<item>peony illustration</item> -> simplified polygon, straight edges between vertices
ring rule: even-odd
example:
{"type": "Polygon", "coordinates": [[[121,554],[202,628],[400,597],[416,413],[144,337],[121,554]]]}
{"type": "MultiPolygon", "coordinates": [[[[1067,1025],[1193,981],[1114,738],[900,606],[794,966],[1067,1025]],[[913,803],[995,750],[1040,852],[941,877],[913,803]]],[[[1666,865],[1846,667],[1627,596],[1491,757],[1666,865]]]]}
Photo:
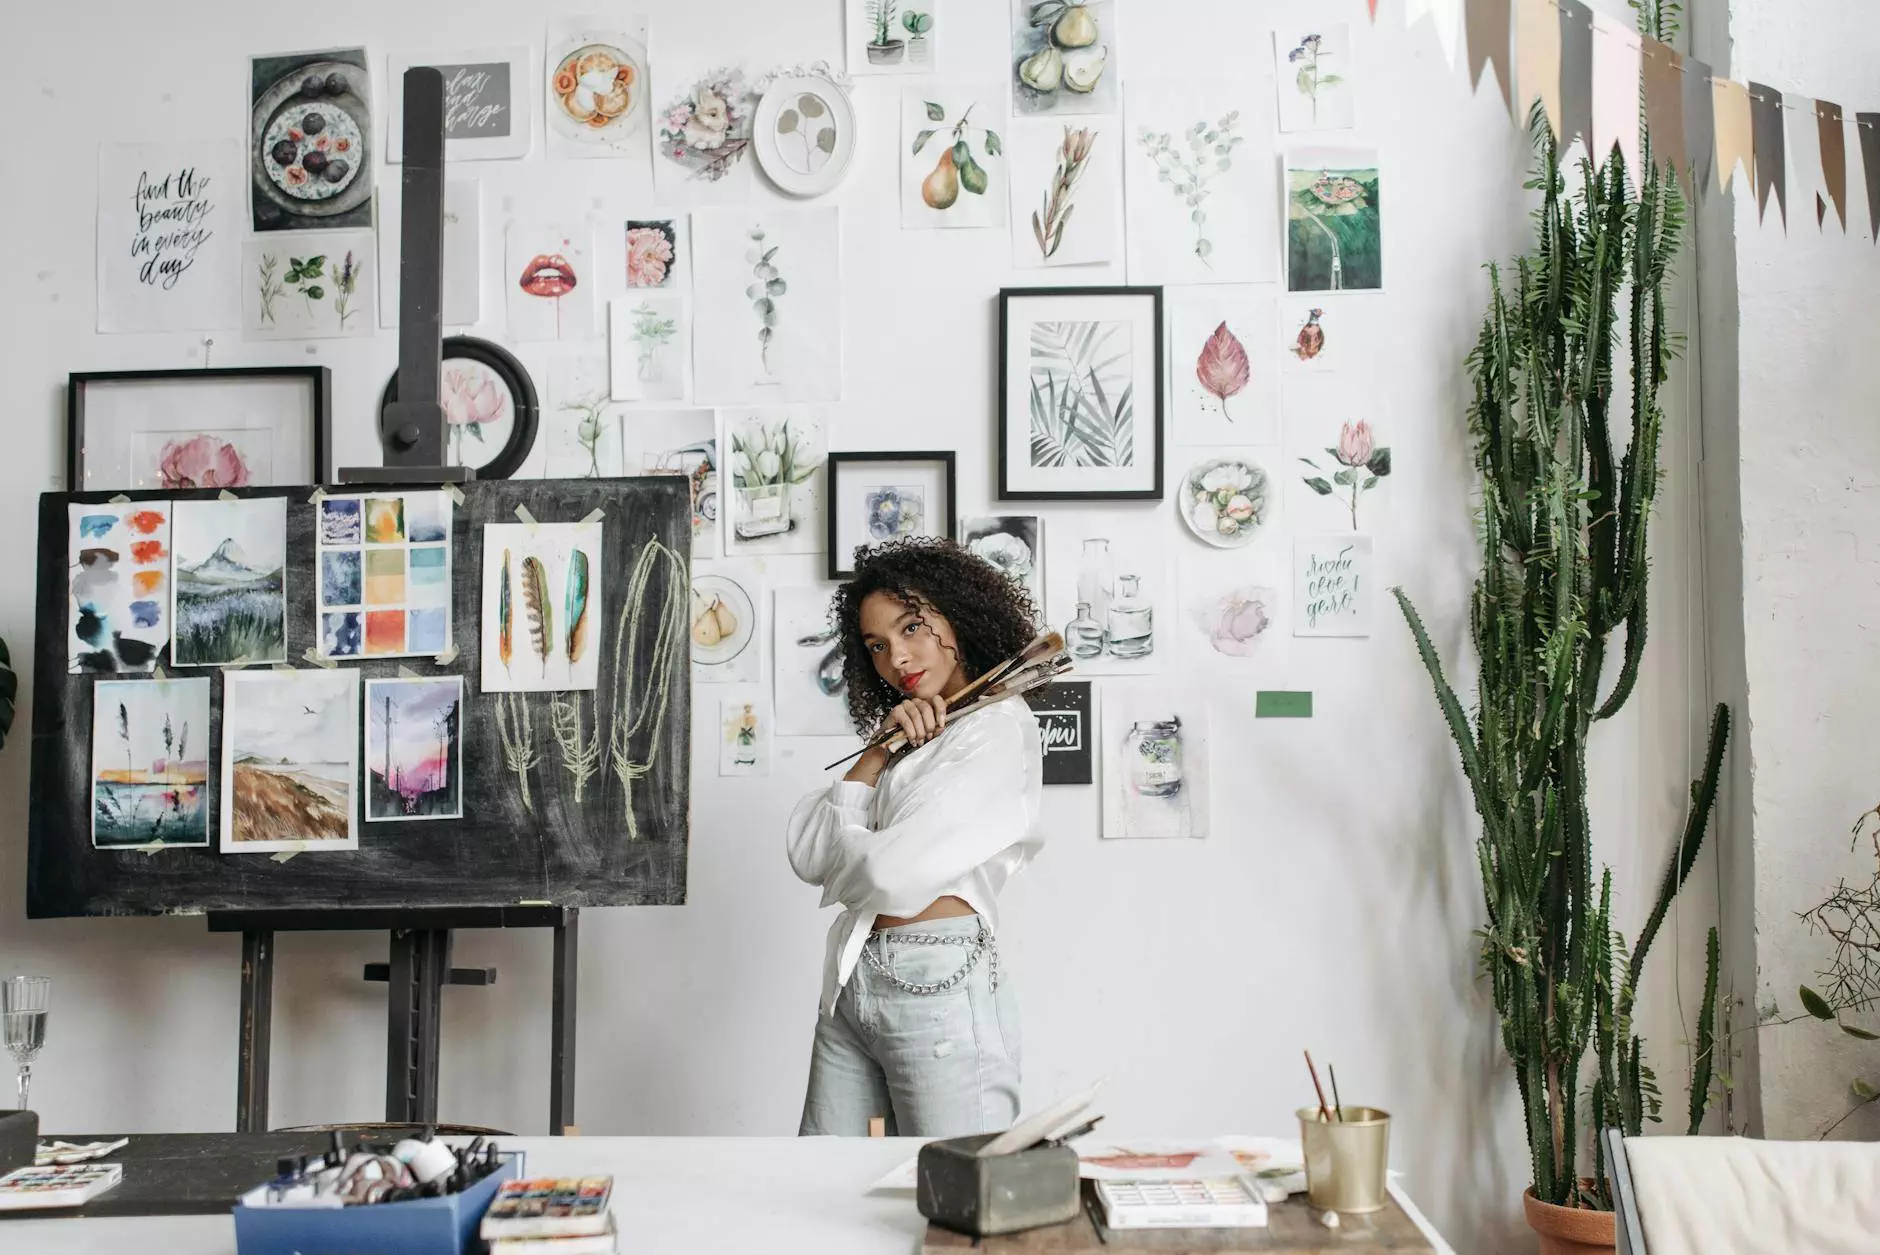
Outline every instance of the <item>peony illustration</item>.
{"type": "Polygon", "coordinates": [[[1252,656],[1260,638],[1271,626],[1272,618],[1269,608],[1276,599],[1273,589],[1255,586],[1241,586],[1193,606],[1192,614],[1197,627],[1206,634],[1213,649],[1223,655],[1238,657],[1252,656]]]}
{"type": "Polygon", "coordinates": [[[1197,360],[1196,375],[1201,386],[1220,401],[1223,417],[1233,422],[1233,417],[1227,407],[1227,400],[1245,389],[1250,380],[1250,362],[1242,344],[1223,320],[1207,339],[1197,360]]]}
{"type": "Polygon", "coordinates": [[[629,287],[658,287],[665,285],[668,270],[674,260],[673,242],[665,232],[654,226],[629,227],[627,234],[627,282],[629,287]]]}
{"type": "Polygon", "coordinates": [[[508,397],[487,371],[465,366],[445,366],[441,379],[441,401],[450,430],[453,457],[460,458],[462,434],[466,432],[480,443],[485,438],[481,429],[484,424],[497,421],[506,416],[508,397]]]}
{"type": "Polygon", "coordinates": [[[1267,475],[1263,470],[1243,462],[1223,459],[1205,464],[1190,473],[1184,488],[1184,508],[1186,521],[1199,536],[1219,545],[1237,545],[1245,543],[1265,519],[1267,475]]]}
{"type": "Polygon", "coordinates": [[[160,453],[158,470],[162,488],[170,490],[248,486],[251,482],[251,471],[234,445],[206,433],[185,440],[166,443],[160,453]]]}
{"type": "Polygon", "coordinates": [[[1020,537],[1007,532],[994,532],[974,539],[968,546],[969,550],[1016,582],[1023,583],[1029,578],[1034,567],[1034,556],[1030,546],[1020,537]]]}

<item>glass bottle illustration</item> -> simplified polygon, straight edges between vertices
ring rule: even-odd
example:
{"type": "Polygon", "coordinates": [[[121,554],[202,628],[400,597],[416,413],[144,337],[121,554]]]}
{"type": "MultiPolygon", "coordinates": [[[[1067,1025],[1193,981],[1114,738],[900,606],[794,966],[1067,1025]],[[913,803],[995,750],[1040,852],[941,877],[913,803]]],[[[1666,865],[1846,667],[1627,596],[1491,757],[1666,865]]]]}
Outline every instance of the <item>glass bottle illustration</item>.
{"type": "Polygon", "coordinates": [[[1172,714],[1166,720],[1139,720],[1133,723],[1125,739],[1124,754],[1129,767],[1130,786],[1139,796],[1168,797],[1178,794],[1184,786],[1180,718],[1172,714]]]}
{"type": "Polygon", "coordinates": [[[1077,600],[1087,605],[1091,615],[1099,625],[1106,622],[1113,591],[1113,572],[1109,541],[1103,538],[1089,538],[1084,541],[1077,586],[1077,600]]]}
{"type": "Polygon", "coordinates": [[[1140,578],[1132,573],[1118,576],[1118,594],[1110,604],[1105,622],[1108,650],[1113,657],[1128,659],[1145,657],[1153,651],[1153,609],[1148,599],[1140,593],[1140,578]]]}
{"type": "Polygon", "coordinates": [[[1092,658],[1101,654],[1104,647],[1104,629],[1091,615],[1091,608],[1088,602],[1079,600],[1076,607],[1076,616],[1065,628],[1065,638],[1069,651],[1074,658],[1092,658]]]}

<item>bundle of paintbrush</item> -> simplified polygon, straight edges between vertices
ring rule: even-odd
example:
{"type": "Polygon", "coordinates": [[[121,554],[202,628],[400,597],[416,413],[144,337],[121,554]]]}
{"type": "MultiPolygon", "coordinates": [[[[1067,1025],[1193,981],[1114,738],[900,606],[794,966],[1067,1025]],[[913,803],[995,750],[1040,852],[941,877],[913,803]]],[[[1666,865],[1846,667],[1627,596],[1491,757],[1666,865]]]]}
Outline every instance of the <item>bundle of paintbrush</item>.
{"type": "MultiPolygon", "coordinates": [[[[950,721],[1004,698],[1025,693],[1048,684],[1071,669],[1072,662],[1059,632],[1051,631],[1038,635],[1022,650],[992,668],[947,700],[947,716],[950,721]]],[[[861,749],[829,765],[833,769],[859,756],[869,748],[882,747],[894,755],[906,747],[906,735],[897,725],[879,733],[861,749]]]]}

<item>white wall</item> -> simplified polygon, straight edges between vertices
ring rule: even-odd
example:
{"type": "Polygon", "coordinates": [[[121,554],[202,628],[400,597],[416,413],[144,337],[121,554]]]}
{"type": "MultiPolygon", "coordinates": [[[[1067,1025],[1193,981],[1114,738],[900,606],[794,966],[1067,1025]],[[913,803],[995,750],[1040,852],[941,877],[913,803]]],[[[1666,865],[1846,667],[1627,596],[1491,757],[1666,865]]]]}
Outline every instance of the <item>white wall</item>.
{"type": "MultiPolygon", "coordinates": [[[[1735,197],[1734,250],[1740,324],[1735,343],[1741,487],[1743,627],[1752,728],[1757,1003],[1786,1017],[1801,1013],[1796,986],[1815,982],[1830,947],[1796,918],[1843,878],[1861,885],[1872,875],[1872,851],[1851,851],[1847,830],[1876,800],[1871,712],[1880,697],[1880,619],[1880,428],[1872,421],[1880,362],[1870,350],[1880,303],[1880,251],[1873,245],[1858,156],[1850,150],[1849,231],[1844,237],[1831,212],[1827,231],[1817,230],[1811,196],[1792,197],[1786,237],[1774,210],[1759,227],[1746,190],[1735,197]]],[[[1880,35],[1871,6],[1858,0],[1729,0],[1734,76],[1846,101],[1849,114],[1880,99],[1880,35]]],[[[1760,1031],[1762,1125],[1770,1137],[1813,1137],[1849,1109],[1849,1080],[1880,1074],[1880,1052],[1827,1027],[1805,1022],[1760,1031]]],[[[1880,1138],[1880,1111],[1870,1107],[1840,1127],[1837,1137],[1880,1138]]]]}
{"type": "MultiPolygon", "coordinates": [[[[1028,1103],[1108,1073],[1111,1128],[1146,1132],[1280,1131],[1308,1096],[1299,1048],[1337,1063],[1345,1096],[1396,1112],[1395,1157],[1415,1194],[1463,1252],[1517,1248],[1527,1160],[1471,933],[1482,918],[1467,794],[1409,637],[1385,601],[1370,641],[1293,641],[1288,665],[1218,691],[1213,837],[1198,844],[1100,844],[1094,789],[1049,791],[1045,857],[1008,892],[1006,948],[1025,1011],[1028,1103]],[[1255,686],[1314,690],[1312,721],[1251,720],[1255,686]]],[[[33,494],[58,485],[66,371],[200,363],[196,337],[101,338],[92,334],[94,157],[98,140],[240,134],[247,54],[365,40],[376,56],[412,46],[541,42],[540,15],[493,1],[325,4],[315,33],[299,9],[210,0],[160,7],[99,2],[40,7],[17,22],[13,73],[0,80],[4,116],[27,118],[0,158],[15,187],[0,251],[8,323],[0,364],[13,392],[0,520],[18,540],[0,549],[0,633],[28,658],[33,494]],[[72,69],[78,47],[107,80],[72,69]]],[[[788,804],[820,779],[832,742],[784,742],[769,780],[719,781],[709,745],[713,691],[699,693],[689,905],[592,912],[584,920],[578,1121],[588,1133],[788,1133],[796,1127],[826,921],[782,861],[779,830],[788,804]]],[[[1426,28],[1406,36],[1390,7],[1374,32],[1348,0],[1365,63],[1359,139],[1381,147],[1386,182],[1387,342],[1360,377],[1390,403],[1393,525],[1379,540],[1378,575],[1411,591],[1452,669],[1463,662],[1473,553],[1463,365],[1487,290],[1481,263],[1524,246],[1526,146],[1493,92],[1472,99],[1426,28]]],[[[59,1010],[34,1094],[51,1127],[145,1130],[231,1128],[239,945],[190,919],[23,921],[24,805],[16,799],[0,831],[0,968],[51,972],[59,1010]]],[[[872,79],[855,92],[869,132],[838,201],[844,208],[846,396],[832,414],[835,447],[957,447],[964,508],[993,504],[994,293],[1013,279],[1004,233],[902,233],[895,208],[896,84],[872,79]]],[[[1694,438],[1675,407],[1655,542],[1653,630],[1643,681],[1625,715],[1594,734],[1597,852],[1614,864],[1624,931],[1634,935],[1679,825],[1707,704],[1692,582],[1694,438]]],[[[383,989],[358,980],[384,941],[362,935],[284,937],[277,981],[273,1111],[277,1124],[374,1117],[382,1103],[383,989]]],[[[452,1119],[539,1132],[546,1104],[548,938],[467,933],[458,960],[501,967],[497,987],[447,992],[442,1110],[452,1119]]],[[[1267,74],[1271,22],[1327,6],[1229,0],[1127,4],[1121,70],[1131,77],[1267,74]]],[[[839,54],[836,0],[738,0],[711,6],[656,3],[656,55],[717,49],[754,67],[839,54]]],[[[1677,1092],[1683,1039],[1671,975],[1684,969],[1683,1007],[1695,1004],[1688,965],[1716,908],[1698,891],[1660,942],[1640,1017],[1667,1090],[1677,1092]]],[[[335,371],[339,461],[371,456],[373,404],[396,351],[384,333],[371,341],[306,347],[335,371]]],[[[943,56],[952,75],[994,77],[1003,58],[1004,4],[955,0],[943,56]]],[[[651,198],[647,171],[593,162],[556,177],[614,210],[651,198]]],[[[484,165],[487,261],[497,256],[502,200],[541,175],[541,159],[484,165]]],[[[25,798],[27,709],[0,763],[0,797],[25,798]]],[[[216,364],[303,360],[299,346],[246,345],[220,334],[216,364]]],[[[1167,507],[1113,510],[1189,546],[1167,507]]],[[[771,560],[772,585],[813,580],[821,559],[771,560]]],[[[1046,527],[1067,535],[1078,511],[1049,508],[1046,527]]],[[[1091,281],[1122,281],[1121,266],[1089,272],[1091,281]]]]}

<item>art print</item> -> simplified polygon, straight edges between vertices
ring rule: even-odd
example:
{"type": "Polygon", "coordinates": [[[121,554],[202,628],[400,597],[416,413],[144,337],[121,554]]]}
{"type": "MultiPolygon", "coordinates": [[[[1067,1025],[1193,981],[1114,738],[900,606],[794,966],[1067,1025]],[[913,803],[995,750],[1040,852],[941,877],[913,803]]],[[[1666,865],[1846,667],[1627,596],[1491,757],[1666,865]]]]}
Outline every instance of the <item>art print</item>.
{"type": "Polygon", "coordinates": [[[1125,90],[1125,198],[1128,214],[1128,272],[1131,283],[1162,284],[1250,283],[1271,281],[1277,277],[1277,174],[1264,142],[1272,127],[1272,99],[1252,81],[1181,84],[1130,83],[1125,90]]]}
{"type": "Polygon", "coordinates": [[[359,736],[360,675],[355,669],[324,669],[240,671],[225,674],[221,729],[222,753],[220,852],[227,854],[315,850],[350,850],[358,847],[357,756],[359,736]]]}
{"type": "Polygon", "coordinates": [[[167,502],[86,505],[75,503],[68,505],[68,557],[69,597],[67,657],[69,674],[152,671],[171,637],[170,576],[171,505],[167,502]]]}
{"type": "Polygon", "coordinates": [[[691,359],[685,298],[675,294],[645,292],[609,301],[610,397],[617,401],[671,401],[687,399],[688,373],[691,359]]]}
{"type": "Polygon", "coordinates": [[[439,655],[452,647],[451,606],[451,538],[452,499],[445,491],[326,496],[316,503],[318,655],[332,659],[439,655]]]}
{"type": "Polygon", "coordinates": [[[1008,166],[1011,172],[1013,265],[1023,268],[1058,267],[1112,262],[1118,258],[1121,214],[1122,127],[1112,119],[1084,119],[1076,123],[1018,122],[1011,128],[1008,166]]]}
{"type": "Polygon", "coordinates": [[[1104,795],[1102,834],[1105,839],[1171,839],[1206,838],[1210,825],[1210,723],[1205,695],[1191,689],[1160,684],[1131,684],[1106,687],[1103,714],[1104,795]]]}
{"type": "Polygon", "coordinates": [[[1254,560],[1224,561],[1201,553],[1185,556],[1180,565],[1179,616],[1171,630],[1180,638],[1180,653],[1188,664],[1212,670],[1239,671],[1276,668],[1287,656],[1283,595],[1287,557],[1280,547],[1270,546],[1254,560]]]}
{"type": "Polygon", "coordinates": [[[597,335],[592,261],[593,227],[589,222],[545,223],[512,221],[507,228],[505,255],[509,338],[519,341],[585,341],[597,335]]]}
{"type": "Polygon", "coordinates": [[[624,474],[622,446],[627,414],[611,400],[608,357],[599,353],[584,352],[552,363],[543,420],[544,432],[541,476],[551,478],[604,478],[624,474]]]}
{"type": "Polygon", "coordinates": [[[854,736],[854,728],[849,719],[843,649],[828,615],[832,589],[824,587],[791,587],[774,590],[774,642],[776,735],[783,736],[854,736]]]}
{"type": "Polygon", "coordinates": [[[1379,401],[1369,392],[1339,387],[1331,380],[1294,380],[1286,390],[1289,478],[1288,491],[1301,527],[1316,530],[1375,531],[1388,511],[1392,453],[1386,438],[1390,426],[1379,401]]]}
{"type": "Polygon", "coordinates": [[[1205,457],[1189,465],[1184,473],[1177,498],[1177,509],[1190,532],[1206,544],[1221,549],[1242,549],[1269,533],[1278,510],[1280,491],[1267,467],[1271,459],[1249,451],[1233,451],[1205,457]]]}
{"type": "Polygon", "coordinates": [[[753,565],[733,564],[693,575],[689,617],[693,679],[702,683],[754,683],[761,679],[761,651],[757,608],[762,598],[762,584],[753,565]]]}
{"type": "Polygon", "coordinates": [[[1088,785],[1094,782],[1094,757],[1096,725],[1094,721],[1093,686],[1090,681],[1065,681],[1061,680],[1023,695],[1038,725],[1044,785],[1088,785]]]}
{"type": "Polygon", "coordinates": [[[769,775],[771,714],[769,707],[761,702],[726,700],[720,706],[719,776],[765,776],[769,775]]]}
{"type": "Polygon", "coordinates": [[[936,19],[942,0],[846,0],[847,70],[852,75],[931,74],[937,66],[939,31],[936,19]]]}
{"type": "Polygon", "coordinates": [[[441,677],[368,679],[365,686],[366,764],[366,820],[370,822],[462,818],[463,682],[460,676],[441,677]]]}
{"type": "Polygon", "coordinates": [[[842,377],[842,321],[839,209],[830,207],[755,212],[729,209],[699,211],[692,216],[695,243],[693,361],[697,399],[707,404],[762,404],[840,400],[842,377]]]}
{"type": "Polygon", "coordinates": [[[1279,302],[1278,337],[1282,373],[1299,376],[1329,374],[1346,369],[1384,366],[1378,358],[1382,347],[1378,327],[1385,311],[1375,300],[1362,297],[1343,299],[1327,295],[1282,298],[1279,302]]]}
{"type": "Polygon", "coordinates": [[[966,517],[960,524],[959,541],[970,551],[1026,590],[1041,614],[1044,607],[1044,562],[1042,518],[1034,514],[1003,514],[966,517]]]}
{"type": "Polygon", "coordinates": [[[484,524],[481,665],[482,692],[557,692],[597,688],[602,607],[602,522],[586,523],[484,524]]]}
{"type": "Polygon", "coordinates": [[[496,459],[510,445],[517,419],[517,400],[510,378],[484,357],[448,356],[441,362],[440,395],[446,422],[446,452],[450,464],[478,469],[496,459]]]}
{"type": "Polygon", "coordinates": [[[244,242],[242,252],[243,327],[246,338],[258,340],[288,340],[372,336],[374,327],[377,246],[370,231],[334,231],[315,234],[269,235],[244,242]]]}
{"type": "Polygon", "coordinates": [[[642,138],[650,108],[646,17],[635,14],[623,17],[577,16],[550,19],[547,27],[544,100],[548,154],[552,158],[595,158],[618,157],[644,151],[642,138]]]}
{"type": "Polygon", "coordinates": [[[1376,291],[1383,287],[1381,232],[1380,176],[1374,152],[1289,153],[1286,160],[1287,256],[1287,287],[1292,292],[1376,291]]]}
{"type": "Polygon", "coordinates": [[[957,523],[955,454],[944,451],[837,452],[828,456],[829,500],[827,578],[846,578],[863,553],[882,543],[917,536],[953,537],[957,523]]]}
{"type": "Polygon", "coordinates": [[[1043,114],[1114,114],[1118,107],[1118,77],[1112,62],[1116,25],[1114,0],[1011,0],[1012,111],[1015,117],[1043,114]]]}
{"type": "Polygon", "coordinates": [[[626,286],[631,289],[651,288],[683,291],[689,260],[686,221],[683,216],[655,217],[627,218],[625,225],[626,286]]]}
{"type": "Polygon", "coordinates": [[[452,53],[423,59],[395,56],[388,58],[387,161],[395,164],[403,161],[403,87],[405,71],[417,65],[438,69],[444,84],[443,113],[446,161],[510,159],[528,156],[531,135],[532,55],[527,45],[503,49],[452,53]]]}
{"type": "Polygon", "coordinates": [[[740,67],[718,66],[692,77],[680,75],[668,79],[662,70],[661,110],[654,118],[654,185],[658,201],[668,204],[733,203],[748,198],[753,178],[752,135],[757,102],[740,67]]]}
{"type": "Polygon", "coordinates": [[[173,505],[171,520],[172,576],[172,664],[178,667],[277,662],[286,660],[285,608],[286,500],[282,497],[177,501],[173,505]]]}
{"type": "Polygon", "coordinates": [[[902,89],[901,221],[904,228],[1004,228],[1010,191],[1001,129],[1003,90],[990,84],[936,84],[902,89]]]}
{"type": "Polygon", "coordinates": [[[826,440],[821,412],[816,407],[726,411],[724,442],[733,495],[726,516],[726,552],[732,556],[819,552],[825,544],[826,440]]]}
{"type": "Polygon", "coordinates": [[[1177,443],[1192,445],[1265,445],[1278,443],[1280,436],[1278,357],[1274,349],[1276,312],[1269,289],[1211,286],[1187,290],[1172,299],[1169,323],[1174,437],[1177,443]]]}
{"type": "Polygon", "coordinates": [[[318,229],[371,230],[375,122],[371,107],[370,77],[365,48],[349,48],[251,59],[249,144],[251,224],[255,232],[318,229]]]}
{"type": "Polygon", "coordinates": [[[1274,32],[1275,78],[1278,95],[1278,125],[1282,132],[1346,129],[1355,126],[1355,67],[1349,26],[1345,22],[1314,22],[1306,27],[1282,28],[1274,32]]]}
{"type": "Polygon", "coordinates": [[[1062,633],[1079,675],[1143,674],[1163,671],[1169,655],[1176,606],[1168,546],[1151,528],[1126,521],[1114,529],[1078,529],[1062,521],[1054,527],[1050,542],[1054,550],[1047,571],[1048,623],[1062,633]]]}
{"type": "MultiPolygon", "coordinates": [[[[442,245],[443,277],[441,319],[446,327],[469,327],[482,318],[481,285],[481,184],[473,180],[452,180],[444,186],[442,245]]],[[[394,182],[381,190],[381,212],[378,236],[380,322],[385,328],[399,325],[401,221],[401,189],[394,182]]]]}
{"type": "Polygon", "coordinates": [[[108,334],[230,329],[240,325],[241,202],[240,149],[232,142],[213,141],[206,143],[104,143],[98,149],[97,285],[98,331],[108,334]]]}
{"type": "Polygon", "coordinates": [[[692,557],[696,560],[716,557],[720,507],[720,476],[715,414],[709,410],[635,410],[622,415],[625,475],[672,474],[685,476],[691,489],[693,533],[692,557]]]}
{"type": "Polygon", "coordinates": [[[207,846],[210,801],[208,789],[211,685],[207,678],[123,681],[102,679],[92,686],[91,798],[92,844],[98,849],[164,846],[207,846]]]}
{"type": "Polygon", "coordinates": [[[139,431],[132,438],[132,457],[135,470],[134,487],[172,490],[245,487],[272,483],[274,430],[266,428],[199,431],[139,431]]]}
{"type": "Polygon", "coordinates": [[[112,493],[120,490],[260,487],[318,482],[322,477],[322,422],[329,383],[326,367],[238,367],[116,374],[73,374],[68,381],[68,477],[75,490],[112,493]]]}
{"type": "Polygon", "coordinates": [[[1293,635],[1298,636],[1367,636],[1371,633],[1375,596],[1372,574],[1372,538],[1368,535],[1337,533],[1295,536],[1294,545],[1293,635]]]}

